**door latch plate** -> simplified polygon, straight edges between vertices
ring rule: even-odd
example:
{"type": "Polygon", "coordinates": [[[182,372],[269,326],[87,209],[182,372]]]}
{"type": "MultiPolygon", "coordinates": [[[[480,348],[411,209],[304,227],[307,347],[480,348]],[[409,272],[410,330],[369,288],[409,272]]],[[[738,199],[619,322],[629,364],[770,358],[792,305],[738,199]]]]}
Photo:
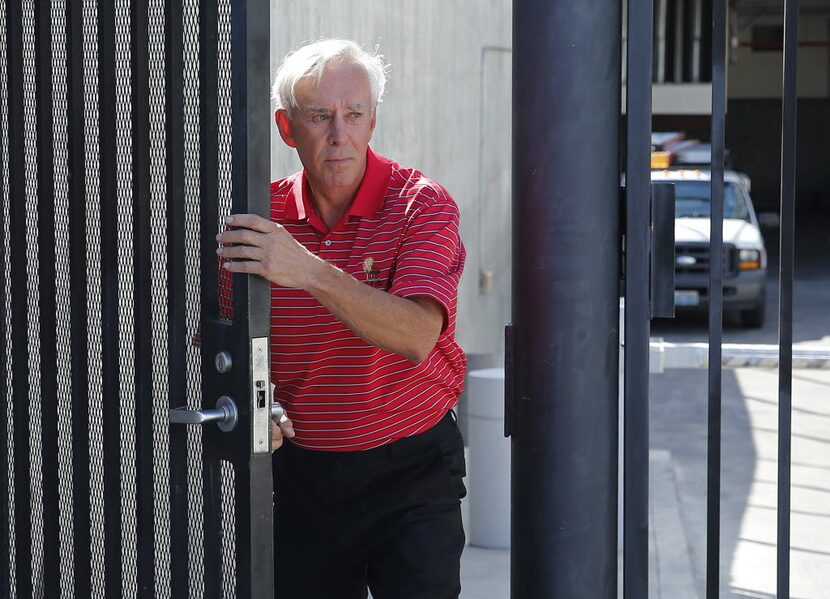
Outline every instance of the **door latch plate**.
{"type": "Polygon", "coordinates": [[[269,396],[271,387],[269,378],[268,337],[258,337],[251,339],[251,393],[252,453],[257,454],[270,452],[270,418],[271,400],[269,396]]]}

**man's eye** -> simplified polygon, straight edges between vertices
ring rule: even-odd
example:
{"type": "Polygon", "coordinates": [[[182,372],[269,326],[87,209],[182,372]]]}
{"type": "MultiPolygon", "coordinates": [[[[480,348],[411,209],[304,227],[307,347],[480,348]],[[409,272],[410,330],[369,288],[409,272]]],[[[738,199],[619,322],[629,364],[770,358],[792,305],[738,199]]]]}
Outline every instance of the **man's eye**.
{"type": "Polygon", "coordinates": [[[363,114],[359,112],[352,112],[347,116],[352,119],[358,119],[363,116],[363,114]]]}
{"type": "Polygon", "coordinates": [[[324,121],[328,119],[328,115],[322,114],[318,114],[313,116],[312,115],[311,121],[314,123],[319,123],[324,121]]]}

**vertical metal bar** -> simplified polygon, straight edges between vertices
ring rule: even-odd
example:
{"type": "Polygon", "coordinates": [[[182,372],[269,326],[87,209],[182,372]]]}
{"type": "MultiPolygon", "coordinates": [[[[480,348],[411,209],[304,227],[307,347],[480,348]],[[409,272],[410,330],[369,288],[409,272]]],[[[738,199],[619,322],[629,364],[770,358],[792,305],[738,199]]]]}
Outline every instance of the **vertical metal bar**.
{"type": "MultiPolygon", "coordinates": [[[[165,0],[166,161],[167,207],[168,296],[168,384],[170,408],[185,406],[187,400],[186,377],[186,346],[188,342],[186,328],[186,267],[185,242],[182,233],[185,229],[184,150],[184,121],[182,117],[184,108],[183,75],[183,9],[181,0],[165,0]]],[[[188,581],[188,495],[187,472],[187,427],[169,427],[170,479],[171,592],[173,596],[186,596],[188,581]]]]}
{"type": "MultiPolygon", "coordinates": [[[[204,0],[200,5],[199,32],[200,173],[201,287],[201,355],[203,391],[215,372],[213,358],[207,350],[208,334],[207,322],[219,317],[218,280],[215,237],[217,224],[218,120],[217,88],[218,84],[218,13],[217,0],[204,0]]],[[[220,471],[214,448],[204,442],[205,431],[203,427],[203,489],[204,581],[205,597],[212,599],[221,597],[222,578],[221,573],[220,471]]]]}
{"type": "Polygon", "coordinates": [[[91,597],[91,565],[89,427],[88,341],[86,243],[87,236],[84,138],[84,117],[83,0],[67,0],[67,36],[67,136],[69,183],[70,275],[72,282],[70,294],[71,314],[71,373],[73,513],[74,597],[91,597]]]}
{"type": "Polygon", "coordinates": [[[135,354],[136,490],[137,564],[136,583],[139,596],[151,596],[154,592],[155,570],[155,539],[153,443],[153,378],[151,292],[152,286],[151,269],[152,259],[150,189],[150,79],[148,39],[148,17],[146,0],[131,0],[131,27],[132,153],[134,269],[134,316],[135,354]]]}
{"type": "Polygon", "coordinates": [[[12,367],[13,432],[15,545],[16,549],[15,574],[18,596],[28,596],[32,591],[32,557],[30,529],[30,469],[31,461],[29,453],[30,428],[29,417],[29,355],[27,305],[26,203],[25,168],[23,50],[22,27],[22,2],[8,2],[7,7],[7,43],[9,164],[11,300],[11,345],[14,352],[12,367]]]}
{"type": "Polygon", "coordinates": [[[217,0],[203,0],[200,5],[199,32],[199,73],[200,87],[199,92],[200,118],[199,122],[200,156],[200,179],[201,283],[201,302],[203,319],[216,318],[219,313],[219,308],[217,259],[215,254],[218,217],[218,197],[216,179],[218,168],[218,108],[216,91],[218,83],[218,62],[217,55],[218,27],[217,0]]]}
{"type": "Polygon", "coordinates": [[[700,82],[701,76],[702,33],[702,17],[702,0],[693,0],[693,27],[692,50],[692,72],[691,81],[695,83],[700,82]]]}
{"type": "Polygon", "coordinates": [[[38,0],[35,6],[35,47],[37,70],[36,83],[38,159],[38,223],[40,315],[42,464],[43,522],[43,592],[46,597],[58,597],[60,593],[60,547],[58,431],[57,358],[57,333],[55,219],[53,144],[51,38],[51,0],[38,0]]]}
{"type": "MultiPolygon", "coordinates": [[[[621,63],[622,81],[624,86],[627,85],[627,62],[628,43],[627,39],[628,31],[628,2],[622,2],[622,20],[621,43],[621,63]]],[[[623,97],[621,101],[624,108],[625,97],[623,97]]]]}
{"type": "Polygon", "coordinates": [[[711,198],[710,243],[709,311],[708,425],[707,450],[707,551],[706,584],[707,599],[716,599],[719,595],[721,452],[722,352],[723,296],[723,222],[726,98],[726,72],[725,68],[727,0],[715,0],[713,6],[712,53],[712,109],[711,132],[711,198]]]}
{"type": "MultiPolygon", "coordinates": [[[[6,205],[11,199],[5,184],[3,156],[0,155],[0,300],[0,336],[0,396],[0,415],[8,414],[9,391],[8,378],[9,377],[7,348],[8,330],[6,324],[7,315],[10,308],[5,300],[8,281],[6,275],[6,205]]],[[[8,516],[9,512],[10,473],[9,466],[8,443],[9,439],[7,423],[0,425],[0,563],[10,564],[11,544],[10,524],[8,516]]],[[[11,597],[11,577],[10,568],[0,568],[0,596],[11,597]]],[[[0,154],[7,132],[5,127],[0,126],[0,154]]],[[[5,80],[2,85],[7,94],[8,89],[5,80]]],[[[3,23],[3,34],[7,33],[6,23],[3,23]]]]}
{"type": "Polygon", "coordinates": [[[513,309],[515,403],[512,407],[511,597],[570,597],[613,598],[617,592],[617,489],[618,371],[614,356],[618,348],[619,206],[619,153],[621,4],[614,0],[587,2],[515,0],[513,6],[513,309]]]}
{"type": "Polygon", "coordinates": [[[100,188],[102,325],[102,414],[104,511],[105,591],[107,596],[116,597],[122,593],[121,490],[121,463],[119,313],[117,183],[117,140],[115,104],[117,100],[116,83],[115,8],[114,3],[99,1],[97,5],[98,13],[99,150],[100,188]]]}
{"type": "Polygon", "coordinates": [[[656,64],[656,77],[655,81],[658,83],[664,83],[666,78],[666,56],[667,50],[666,35],[668,16],[668,11],[667,0],[657,0],[656,23],[656,36],[657,46],[655,54],[656,64]]]}
{"type": "Polygon", "coordinates": [[[648,485],[649,467],[648,456],[649,442],[648,375],[649,337],[649,277],[650,181],[652,49],[653,5],[651,0],[628,0],[628,76],[626,108],[627,136],[626,181],[625,301],[624,456],[623,590],[625,599],[646,599],[648,595],[648,485]]]}
{"type": "Polygon", "coordinates": [[[685,25],[684,20],[686,8],[686,0],[678,0],[675,5],[674,44],[674,65],[673,82],[678,83],[683,82],[683,75],[685,36],[684,37],[685,25]]]}
{"type": "Polygon", "coordinates": [[[777,526],[777,598],[790,599],[790,532],[791,476],[792,395],[793,293],[794,241],[795,234],[794,219],[796,161],[798,18],[798,0],[785,0],[784,15],[785,23],[783,69],[781,186],[780,215],[781,222],[779,278],[780,282],[779,341],[778,483],[777,526]]]}
{"type": "MultiPolygon", "coordinates": [[[[270,79],[270,4],[253,0],[233,0],[231,13],[232,109],[232,171],[233,211],[258,214],[270,219],[270,132],[264,125],[271,121],[269,95],[270,79]]],[[[253,455],[250,429],[246,435],[244,477],[238,470],[236,477],[237,486],[237,595],[264,599],[274,595],[273,541],[273,490],[270,454],[253,455]]],[[[270,333],[271,284],[260,277],[236,277],[234,284],[235,314],[244,314],[245,354],[247,358],[246,380],[240,388],[245,390],[242,413],[251,412],[250,398],[253,393],[251,375],[251,338],[268,337],[270,333]]]]}
{"type": "Polygon", "coordinates": [[[211,449],[205,445],[203,450],[205,454],[203,466],[203,506],[204,528],[204,555],[205,559],[204,578],[204,590],[206,599],[219,599],[223,597],[222,580],[222,541],[221,473],[220,462],[213,458],[211,449]]]}

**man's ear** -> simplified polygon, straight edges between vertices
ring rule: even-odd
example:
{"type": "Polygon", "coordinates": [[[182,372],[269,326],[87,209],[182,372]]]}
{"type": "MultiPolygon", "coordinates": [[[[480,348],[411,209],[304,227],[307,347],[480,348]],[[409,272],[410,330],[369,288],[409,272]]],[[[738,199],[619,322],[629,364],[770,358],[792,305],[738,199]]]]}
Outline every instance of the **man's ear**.
{"type": "Polygon", "coordinates": [[[296,148],[296,142],[293,131],[293,126],[286,110],[284,109],[278,109],[275,113],[275,122],[281,137],[285,144],[292,148],[296,148]]]}

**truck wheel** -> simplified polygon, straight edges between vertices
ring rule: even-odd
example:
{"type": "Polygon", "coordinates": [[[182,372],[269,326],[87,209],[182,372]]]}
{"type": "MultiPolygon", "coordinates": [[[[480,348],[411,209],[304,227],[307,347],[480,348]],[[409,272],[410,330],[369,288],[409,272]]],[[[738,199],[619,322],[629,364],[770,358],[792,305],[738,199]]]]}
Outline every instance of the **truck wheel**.
{"type": "Polygon", "coordinates": [[[763,326],[765,318],[765,308],[766,302],[764,297],[762,297],[756,306],[750,309],[741,311],[741,325],[746,328],[758,329],[763,326]]]}

